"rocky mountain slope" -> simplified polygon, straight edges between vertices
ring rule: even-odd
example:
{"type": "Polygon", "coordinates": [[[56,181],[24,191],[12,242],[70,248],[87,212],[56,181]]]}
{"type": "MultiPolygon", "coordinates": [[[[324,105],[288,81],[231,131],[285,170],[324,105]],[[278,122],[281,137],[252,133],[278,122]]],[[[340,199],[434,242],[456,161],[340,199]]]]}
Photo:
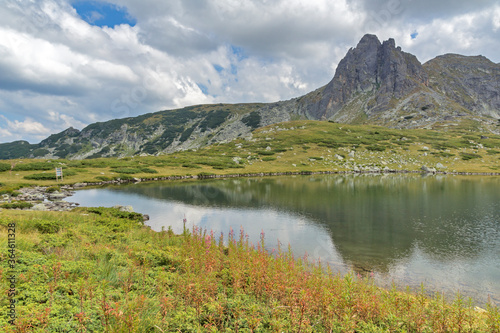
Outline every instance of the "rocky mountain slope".
{"type": "Polygon", "coordinates": [[[141,115],[137,117],[120,119],[90,125],[80,131],[72,128],[51,136],[38,144],[30,144],[24,140],[0,145],[0,159],[25,157],[46,158],[68,158],[75,159],[146,154],[152,155],[196,148],[241,137],[251,137],[251,131],[256,128],[280,122],[298,119],[331,120],[336,122],[362,124],[375,124],[395,128],[427,128],[440,129],[451,126],[464,126],[498,133],[500,129],[500,66],[481,56],[470,57],[451,54],[439,56],[422,65],[414,55],[402,51],[392,38],[381,43],[375,35],[365,35],[355,48],[351,48],[339,64],[333,78],[327,85],[301,97],[286,101],[266,104],[232,104],[202,105],[141,115]]]}

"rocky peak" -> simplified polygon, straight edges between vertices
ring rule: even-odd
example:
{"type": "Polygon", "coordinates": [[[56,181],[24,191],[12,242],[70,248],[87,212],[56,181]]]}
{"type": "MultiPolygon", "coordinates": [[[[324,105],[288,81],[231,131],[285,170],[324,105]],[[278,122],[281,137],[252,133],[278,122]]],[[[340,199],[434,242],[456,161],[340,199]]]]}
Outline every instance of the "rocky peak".
{"type": "Polygon", "coordinates": [[[376,101],[371,111],[377,111],[385,109],[392,98],[401,98],[419,86],[427,83],[427,75],[422,66],[415,56],[402,51],[400,47],[396,47],[395,40],[391,38],[381,44],[376,35],[367,34],[363,37],[355,48],[349,50],[344,58],[340,61],[333,79],[324,89],[321,100],[316,107],[310,108],[309,113],[316,118],[330,118],[340,111],[351,98],[360,93],[371,93],[375,95],[376,101]]]}
{"type": "Polygon", "coordinates": [[[55,144],[60,140],[62,139],[74,137],[79,135],[80,131],[79,130],[72,127],[70,127],[65,130],[57,134],[54,134],[50,136],[46,139],[40,142],[41,147],[42,146],[50,146],[55,144]]]}

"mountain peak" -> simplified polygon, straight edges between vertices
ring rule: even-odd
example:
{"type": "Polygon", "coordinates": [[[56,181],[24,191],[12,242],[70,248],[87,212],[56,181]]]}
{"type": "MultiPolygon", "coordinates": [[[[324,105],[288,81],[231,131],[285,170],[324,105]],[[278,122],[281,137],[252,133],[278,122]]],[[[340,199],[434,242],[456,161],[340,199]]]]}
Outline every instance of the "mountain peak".
{"type": "Polygon", "coordinates": [[[403,52],[400,47],[396,48],[395,40],[391,38],[381,43],[376,35],[366,34],[354,49],[349,50],[345,57],[340,61],[333,79],[324,89],[321,101],[312,113],[315,118],[330,118],[336,115],[352,97],[360,93],[365,94],[374,94],[376,101],[367,111],[374,112],[385,109],[392,98],[399,98],[407,94],[418,86],[426,83],[427,77],[420,63],[414,55],[403,52]]]}
{"type": "Polygon", "coordinates": [[[377,36],[372,34],[365,34],[358,43],[359,44],[355,47],[358,48],[362,48],[364,44],[365,45],[380,45],[380,42],[377,36]]]}

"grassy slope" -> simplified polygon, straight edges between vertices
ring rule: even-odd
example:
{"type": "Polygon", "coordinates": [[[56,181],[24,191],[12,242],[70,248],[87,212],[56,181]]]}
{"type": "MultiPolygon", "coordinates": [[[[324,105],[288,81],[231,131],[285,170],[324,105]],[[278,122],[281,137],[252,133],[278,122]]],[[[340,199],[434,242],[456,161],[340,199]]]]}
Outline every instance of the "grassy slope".
{"type": "MultiPolygon", "coordinates": [[[[129,177],[150,178],[177,175],[196,175],[202,173],[227,174],[273,172],[330,171],[352,171],[355,165],[360,170],[377,167],[383,169],[417,171],[424,165],[434,167],[439,163],[446,167],[440,170],[450,172],[467,172],[496,173],[500,172],[500,136],[487,134],[488,139],[481,139],[480,133],[457,129],[453,131],[411,130],[398,130],[372,126],[358,126],[315,121],[294,121],[271,126],[255,131],[253,140],[238,139],[228,143],[211,146],[195,151],[188,151],[156,157],[138,157],[119,159],[102,159],[78,161],[55,160],[47,163],[54,167],[62,164],[67,175],[62,183],[93,182],[120,177],[124,179],[123,172],[129,177]],[[348,155],[353,149],[356,153],[352,159],[348,155]],[[237,165],[233,160],[235,157],[241,159],[237,165]]],[[[35,170],[21,171],[15,170],[0,172],[0,184],[11,185],[23,183],[43,185],[55,184],[54,180],[41,180],[25,179],[26,176],[42,173],[53,173],[53,170],[35,170]]],[[[37,160],[13,160],[4,162],[20,166],[37,160]]]]}
{"type": "MultiPolygon", "coordinates": [[[[433,300],[421,294],[414,295],[375,287],[369,279],[325,274],[321,269],[281,251],[272,256],[262,250],[262,243],[254,247],[247,243],[244,232],[229,234],[228,246],[222,245],[216,236],[196,230],[178,236],[168,231],[154,232],[140,225],[140,216],[111,209],[79,208],[67,213],[14,211],[3,211],[0,217],[0,248],[7,249],[7,225],[16,223],[17,316],[16,326],[8,325],[4,310],[0,316],[0,330],[7,332],[101,332],[193,332],[197,331],[252,332],[388,332],[499,331],[500,315],[496,307],[477,312],[458,297],[453,304],[445,302],[438,294],[433,300]]],[[[2,250],[0,266],[0,307],[6,310],[8,282],[7,253],[2,250]]]]}

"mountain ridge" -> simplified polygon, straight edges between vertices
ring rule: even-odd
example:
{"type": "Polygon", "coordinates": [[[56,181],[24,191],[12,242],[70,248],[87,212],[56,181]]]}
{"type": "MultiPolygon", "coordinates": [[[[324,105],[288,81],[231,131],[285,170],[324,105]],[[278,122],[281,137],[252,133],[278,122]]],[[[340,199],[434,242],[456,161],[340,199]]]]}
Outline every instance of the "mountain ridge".
{"type": "Polygon", "coordinates": [[[422,65],[415,55],[403,51],[392,38],[382,42],[374,35],[366,34],[355,47],[350,49],[340,62],[331,81],[325,85],[305,95],[285,101],[269,103],[221,104],[191,106],[180,109],[160,111],[132,117],[91,124],[81,130],[70,128],[48,137],[37,144],[30,144],[24,141],[0,144],[0,158],[63,158],[78,159],[116,156],[153,155],[175,152],[179,150],[194,149],[220,142],[226,142],[238,137],[251,138],[253,129],[281,122],[300,119],[327,120],[344,123],[380,125],[393,128],[418,128],[439,129],[466,124],[471,128],[500,133],[500,64],[496,64],[483,56],[466,56],[449,53],[435,57],[422,65]]]}

